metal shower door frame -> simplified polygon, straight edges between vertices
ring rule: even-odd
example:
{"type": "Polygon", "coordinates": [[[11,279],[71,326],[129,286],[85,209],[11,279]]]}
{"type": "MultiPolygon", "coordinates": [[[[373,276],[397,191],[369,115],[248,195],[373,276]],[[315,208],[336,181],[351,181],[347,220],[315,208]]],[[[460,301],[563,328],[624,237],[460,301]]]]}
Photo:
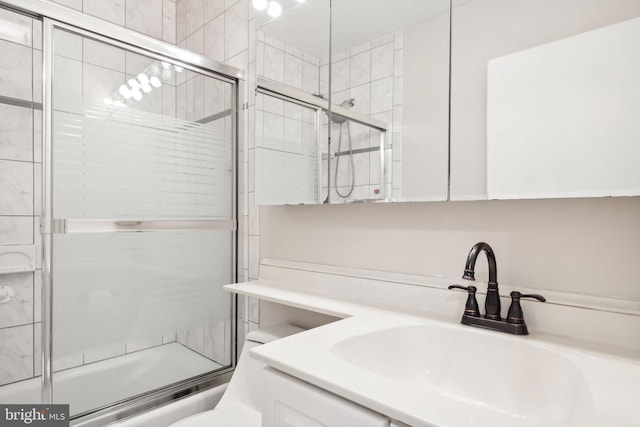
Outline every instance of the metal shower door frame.
{"type": "MultiPolygon", "coordinates": [[[[53,403],[52,336],[53,329],[52,314],[52,263],[53,235],[58,233],[86,231],[96,227],[102,231],[146,231],[164,229],[224,229],[232,232],[232,282],[236,281],[238,274],[238,155],[239,141],[243,141],[247,119],[246,84],[244,72],[239,69],[107,22],[55,4],[38,0],[0,0],[0,8],[19,12],[42,20],[42,45],[43,61],[42,74],[43,94],[42,135],[43,153],[41,230],[42,242],[42,362],[41,402],[47,404],[53,403]],[[54,29],[64,30],[150,57],[171,62],[184,68],[229,83],[233,86],[231,105],[232,127],[232,207],[231,220],[209,221],[193,221],[193,228],[185,221],[168,221],[152,219],[135,224],[114,220],[96,220],[94,225],[91,221],[58,219],[53,217],[53,173],[52,139],[53,35],[54,29]]],[[[227,382],[235,366],[237,343],[237,298],[232,296],[231,319],[232,331],[231,364],[229,368],[182,381],[177,384],[101,408],[82,415],[80,422],[84,425],[103,425],[173,400],[177,394],[182,396],[227,382]]]]}

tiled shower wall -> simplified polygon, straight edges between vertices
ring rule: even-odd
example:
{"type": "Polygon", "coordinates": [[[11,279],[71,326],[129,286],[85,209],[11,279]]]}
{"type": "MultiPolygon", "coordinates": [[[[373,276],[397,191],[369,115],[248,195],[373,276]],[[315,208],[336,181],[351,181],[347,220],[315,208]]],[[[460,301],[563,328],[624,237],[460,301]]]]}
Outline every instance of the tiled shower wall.
{"type": "MultiPolygon", "coordinates": [[[[246,71],[247,84],[242,95],[245,104],[243,108],[248,109],[248,124],[245,120],[242,131],[246,137],[239,139],[238,156],[238,230],[238,281],[243,281],[250,277],[257,277],[257,258],[252,262],[257,252],[257,222],[255,216],[250,216],[250,211],[256,212],[249,202],[253,186],[252,180],[248,179],[248,169],[253,150],[249,150],[249,144],[253,144],[253,125],[255,98],[252,88],[255,84],[255,31],[253,17],[253,8],[249,0],[176,0],[176,25],[177,45],[217,61],[222,62],[246,71]]],[[[251,312],[247,299],[239,300],[239,311],[238,340],[242,343],[246,331],[257,324],[257,317],[250,328],[249,317],[244,314],[251,312]]],[[[178,341],[197,351],[199,345],[206,331],[197,329],[178,334],[178,341]]]]}
{"type": "MultiPolygon", "coordinates": [[[[41,68],[40,21],[6,11],[0,9],[0,26],[13,31],[3,31],[0,41],[0,56],[8,59],[0,62],[0,251],[30,251],[37,243],[38,237],[39,193],[41,150],[40,144],[41,102],[41,87],[39,83],[39,72],[41,68]]],[[[34,357],[35,352],[34,343],[39,339],[40,321],[41,316],[39,298],[41,284],[39,270],[32,272],[0,275],[0,285],[12,288],[16,294],[12,301],[0,305],[0,385],[22,380],[39,375],[39,366],[34,357]]],[[[42,266],[37,262],[38,269],[42,266]]]]}
{"type": "MultiPolygon", "coordinates": [[[[318,167],[317,146],[315,126],[315,111],[271,96],[258,94],[256,98],[255,121],[255,152],[258,161],[255,179],[256,191],[251,193],[252,203],[267,204],[297,204],[303,201],[314,203],[318,198],[317,191],[318,167]],[[259,194],[259,200],[252,200],[255,193],[259,194]]],[[[319,60],[311,55],[272,37],[258,31],[256,43],[256,63],[257,75],[302,91],[309,94],[319,94],[319,60]]]]}
{"type": "Polygon", "coordinates": [[[121,26],[173,44],[176,44],[176,2],[172,0],[51,0],[54,2],[76,10],[86,14],[94,16],[121,26]]]}
{"type": "MultiPolygon", "coordinates": [[[[348,99],[354,99],[355,105],[349,109],[355,112],[387,123],[390,129],[386,138],[385,145],[393,147],[392,153],[393,165],[387,163],[387,167],[392,167],[392,196],[400,196],[401,156],[402,96],[403,33],[399,31],[370,41],[349,50],[333,55],[332,64],[332,95],[333,103],[338,105],[348,99]]],[[[353,193],[346,201],[381,198],[382,180],[379,150],[366,153],[354,154],[355,174],[355,187],[353,193]]],[[[350,130],[353,150],[379,146],[380,142],[380,133],[365,126],[351,123],[350,130]]],[[[332,128],[332,151],[337,151],[340,131],[342,133],[342,152],[346,150],[348,136],[346,127],[333,123],[332,128]]],[[[342,194],[346,194],[348,178],[347,173],[348,156],[340,158],[338,181],[342,194]]],[[[324,96],[328,96],[328,58],[323,58],[320,71],[320,91],[324,96]]],[[[346,200],[337,196],[333,188],[331,201],[346,200]]],[[[334,177],[336,161],[333,157],[331,173],[334,177]]]]}
{"type": "MultiPolygon", "coordinates": [[[[39,21],[0,9],[0,26],[15,30],[5,33],[0,41],[0,56],[11,59],[0,64],[0,108],[0,251],[13,250],[32,245],[39,247],[39,222],[41,190],[41,57],[41,25],[39,21]]],[[[40,324],[41,260],[37,256],[35,262],[36,272],[0,275],[0,285],[9,286],[15,290],[16,298],[0,307],[0,386],[40,375],[40,324]]],[[[176,42],[176,3],[171,0],[59,0],[60,4],[171,43],[176,42]]],[[[63,360],[59,360],[54,369],[63,369],[156,345],[175,339],[174,335],[147,342],[132,343],[119,349],[108,348],[98,349],[63,360]]]]}
{"type": "MultiPolygon", "coordinates": [[[[248,88],[253,87],[255,80],[255,33],[253,21],[253,9],[246,0],[69,0],[53,0],[60,4],[205,55],[209,58],[247,70],[248,88]]],[[[41,162],[39,141],[40,110],[0,106],[13,114],[1,114],[0,149],[0,245],[39,244],[39,190],[41,162]],[[13,155],[18,139],[22,154],[13,155]],[[14,125],[18,119],[22,120],[20,127],[14,125]],[[10,143],[4,140],[11,135],[10,143]]],[[[39,297],[40,293],[39,272],[0,276],[0,281],[15,287],[19,296],[0,315],[0,340],[3,344],[0,353],[0,385],[39,375],[40,361],[33,356],[39,354],[40,328],[39,297]]],[[[247,238],[239,237],[238,246],[239,281],[258,277],[258,225],[257,210],[253,204],[253,180],[248,178],[248,165],[253,159],[253,135],[254,101],[253,92],[247,88],[244,97],[249,114],[243,130],[246,137],[239,143],[239,235],[247,238]]],[[[174,335],[149,339],[148,342],[130,343],[122,348],[109,346],[59,361],[53,369],[64,369],[176,340],[199,352],[205,352],[207,331],[203,328],[191,331],[179,331],[174,335]]],[[[24,59],[23,63],[34,66],[33,75],[39,76],[39,51],[32,48],[31,40],[39,40],[39,32],[22,43],[0,41],[0,49],[10,49],[4,54],[24,59]],[[22,51],[20,56],[12,51],[22,51]]],[[[19,98],[39,103],[39,78],[35,85],[24,79],[32,73],[15,72],[16,62],[0,66],[2,77],[14,74],[21,84],[10,83],[7,87],[25,87],[25,93],[19,98]]],[[[245,330],[256,328],[258,320],[257,302],[242,299],[238,314],[245,327],[239,327],[239,341],[243,341],[245,330]]],[[[42,268],[39,259],[36,268],[42,268]]]]}

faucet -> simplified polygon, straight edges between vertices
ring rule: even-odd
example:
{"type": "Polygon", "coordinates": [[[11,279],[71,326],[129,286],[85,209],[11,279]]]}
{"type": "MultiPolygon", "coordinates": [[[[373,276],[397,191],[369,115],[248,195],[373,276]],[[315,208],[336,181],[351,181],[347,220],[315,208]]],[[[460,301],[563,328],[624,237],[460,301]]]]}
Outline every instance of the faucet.
{"type": "Polygon", "coordinates": [[[489,267],[489,275],[487,293],[485,301],[485,318],[493,320],[501,320],[501,309],[500,298],[498,289],[497,274],[497,268],[495,255],[490,245],[484,242],[477,242],[471,249],[467,258],[464,273],[462,278],[468,280],[475,280],[475,272],[474,270],[477,258],[481,251],[485,252],[489,267]]]}
{"type": "Polygon", "coordinates": [[[495,255],[490,245],[484,242],[478,242],[473,246],[468,255],[462,279],[475,280],[475,263],[480,252],[485,252],[489,266],[489,277],[485,305],[485,315],[481,318],[475,293],[477,288],[473,286],[450,285],[448,289],[461,289],[468,292],[468,296],[461,322],[462,324],[480,327],[518,335],[525,335],[529,333],[525,323],[520,302],[520,298],[533,298],[541,302],[547,301],[542,295],[530,294],[525,295],[514,290],[510,295],[512,300],[506,320],[501,319],[501,307],[497,279],[497,268],[495,255]]]}

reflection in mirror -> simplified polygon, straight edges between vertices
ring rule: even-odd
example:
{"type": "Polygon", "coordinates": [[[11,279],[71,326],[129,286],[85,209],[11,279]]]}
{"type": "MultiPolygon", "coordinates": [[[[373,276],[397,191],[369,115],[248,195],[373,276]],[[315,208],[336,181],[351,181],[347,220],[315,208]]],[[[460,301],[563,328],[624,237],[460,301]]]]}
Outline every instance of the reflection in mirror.
{"type": "MultiPolygon", "coordinates": [[[[343,108],[384,123],[387,132],[381,132],[369,126],[357,125],[350,121],[334,121],[331,125],[331,147],[323,168],[330,168],[331,183],[330,202],[335,203],[385,199],[389,201],[424,200],[446,200],[448,177],[448,104],[449,58],[449,0],[396,0],[392,2],[377,0],[333,0],[332,5],[332,53],[331,96],[335,111],[343,108]],[[384,137],[384,149],[379,145],[384,137]]],[[[321,61],[321,77],[320,88],[322,95],[328,96],[328,57],[321,61]]]]}
{"type": "Polygon", "coordinates": [[[637,47],[640,36],[640,2],[631,0],[528,0],[515,2],[508,0],[473,0],[455,3],[452,15],[451,149],[451,200],[604,196],[640,194],[640,171],[638,167],[640,127],[637,117],[640,110],[640,58],[637,47]]]}
{"type": "Polygon", "coordinates": [[[273,18],[269,8],[272,2],[254,1],[256,12],[256,72],[258,79],[274,84],[279,95],[259,94],[256,100],[255,165],[255,202],[259,205],[302,204],[322,203],[318,188],[319,177],[318,148],[319,137],[318,132],[323,121],[326,128],[327,116],[316,114],[316,108],[302,100],[312,95],[318,95],[320,91],[320,59],[328,56],[329,44],[329,0],[276,0],[282,5],[282,14],[273,18]]]}
{"type": "MultiPolygon", "coordinates": [[[[329,0],[309,0],[300,4],[283,2],[283,14],[277,18],[270,18],[266,12],[257,12],[257,75],[286,86],[286,91],[299,100],[310,93],[317,96],[311,104],[324,105],[331,97],[333,118],[330,126],[326,114],[320,114],[315,132],[322,142],[319,156],[319,189],[315,203],[331,202],[446,200],[448,177],[449,0],[396,0],[391,8],[386,0],[336,0],[332,1],[333,54],[330,62],[328,40],[329,0]],[[331,90],[329,83],[329,61],[332,69],[331,90]],[[293,90],[302,91],[301,96],[296,96],[293,90]],[[327,143],[330,128],[331,142],[327,143]]],[[[259,180],[283,173],[280,169],[291,167],[287,159],[300,153],[269,154],[270,162],[266,163],[260,152],[290,141],[299,126],[280,102],[259,103],[256,107],[256,160],[256,198],[257,204],[312,203],[309,199],[300,200],[290,197],[278,201],[261,196],[259,180]]],[[[299,181],[307,181],[307,176],[295,175],[299,181]]]]}

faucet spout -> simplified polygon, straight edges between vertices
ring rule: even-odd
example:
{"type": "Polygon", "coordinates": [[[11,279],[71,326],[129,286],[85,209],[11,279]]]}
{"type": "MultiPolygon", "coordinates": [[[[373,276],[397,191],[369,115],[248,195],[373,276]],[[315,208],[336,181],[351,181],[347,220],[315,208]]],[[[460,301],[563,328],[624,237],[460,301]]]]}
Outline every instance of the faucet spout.
{"type": "Polygon", "coordinates": [[[487,258],[489,269],[489,277],[487,293],[485,301],[485,318],[493,320],[501,320],[500,311],[501,313],[500,298],[498,288],[496,258],[493,249],[485,242],[477,242],[472,248],[469,253],[466,262],[465,269],[462,279],[475,280],[475,266],[477,258],[480,252],[484,252],[487,258]]]}

